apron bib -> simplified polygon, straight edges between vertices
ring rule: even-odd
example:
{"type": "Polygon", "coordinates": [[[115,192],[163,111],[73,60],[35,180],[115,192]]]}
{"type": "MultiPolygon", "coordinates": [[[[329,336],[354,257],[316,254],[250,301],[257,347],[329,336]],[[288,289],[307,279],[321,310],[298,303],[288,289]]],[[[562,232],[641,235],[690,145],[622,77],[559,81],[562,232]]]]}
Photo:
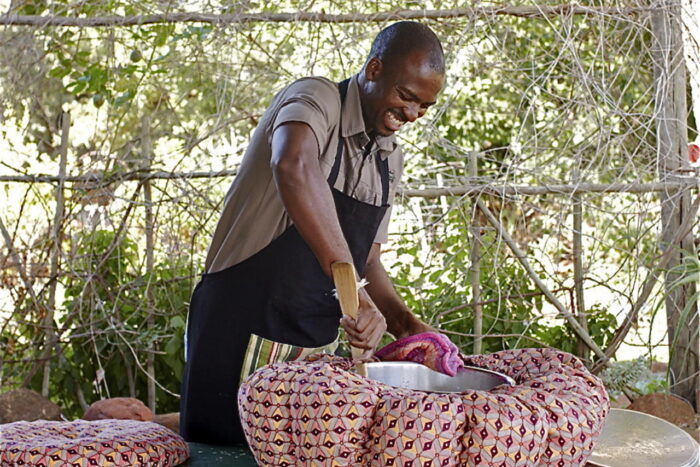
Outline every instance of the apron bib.
{"type": "MultiPolygon", "coordinates": [[[[181,434],[189,441],[228,444],[246,443],[238,416],[237,393],[240,381],[259,366],[273,362],[301,358],[315,351],[331,351],[337,338],[341,313],[339,304],[332,294],[333,281],[325,275],[312,251],[293,225],[262,250],[246,260],[221,271],[203,275],[192,295],[188,319],[186,360],[181,391],[181,434]]],[[[328,179],[342,231],[351,251],[356,269],[361,276],[378,228],[388,207],[389,175],[387,159],[375,158],[382,181],[382,206],[376,206],[357,200],[334,188],[343,155],[343,139],[340,135],[334,164],[328,179]]],[[[338,85],[343,105],[349,79],[338,85]]]]}

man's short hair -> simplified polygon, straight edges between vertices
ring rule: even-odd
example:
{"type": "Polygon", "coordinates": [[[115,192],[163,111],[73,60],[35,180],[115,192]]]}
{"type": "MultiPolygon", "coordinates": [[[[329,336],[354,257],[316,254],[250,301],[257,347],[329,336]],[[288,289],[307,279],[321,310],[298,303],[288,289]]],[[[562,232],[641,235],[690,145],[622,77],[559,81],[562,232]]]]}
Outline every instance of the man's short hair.
{"type": "Polygon", "coordinates": [[[376,57],[386,63],[394,63],[398,60],[417,50],[423,50],[428,52],[430,66],[433,70],[444,74],[445,70],[444,55],[440,41],[434,32],[426,25],[411,21],[400,21],[385,28],[377,35],[372,44],[368,59],[376,57]]]}

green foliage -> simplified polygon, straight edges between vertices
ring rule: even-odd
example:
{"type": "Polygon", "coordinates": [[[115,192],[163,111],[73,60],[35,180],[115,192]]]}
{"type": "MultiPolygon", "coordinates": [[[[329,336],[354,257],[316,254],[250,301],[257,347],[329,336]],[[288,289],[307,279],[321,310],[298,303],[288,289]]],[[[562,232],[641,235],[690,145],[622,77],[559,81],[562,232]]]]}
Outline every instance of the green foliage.
{"type": "Polygon", "coordinates": [[[614,392],[620,392],[627,388],[632,388],[641,394],[650,394],[658,392],[668,392],[669,388],[668,379],[665,373],[661,375],[652,373],[649,368],[649,362],[645,357],[640,357],[634,360],[615,362],[605,369],[600,375],[603,382],[608,390],[614,392]]]}
{"type": "MultiPolygon", "coordinates": [[[[617,327],[617,320],[615,315],[604,309],[599,304],[586,310],[588,331],[592,339],[599,347],[604,348],[611,340],[617,327]]],[[[548,327],[543,327],[537,330],[536,336],[542,341],[553,347],[572,353],[576,353],[577,349],[577,336],[570,326],[567,324],[548,327]]]]}
{"type": "MultiPolygon", "coordinates": [[[[473,344],[474,320],[471,291],[469,237],[464,236],[472,217],[461,207],[450,211],[430,238],[430,261],[423,261],[412,238],[400,242],[396,252],[399,260],[392,267],[393,277],[407,304],[425,320],[446,332],[463,351],[470,352],[473,344]]],[[[482,326],[482,352],[487,353],[507,349],[527,347],[552,346],[572,353],[576,352],[577,338],[572,328],[567,324],[547,323],[543,318],[544,297],[534,285],[520,264],[499,244],[500,240],[495,232],[486,230],[481,234],[482,252],[480,263],[480,280],[483,321],[482,326]]],[[[599,346],[604,347],[611,339],[617,326],[616,317],[597,303],[586,311],[590,335],[599,346]]]]}
{"type": "MultiPolygon", "coordinates": [[[[52,394],[59,400],[67,415],[80,416],[81,409],[76,398],[79,389],[89,402],[103,396],[129,395],[147,401],[147,376],[145,371],[148,355],[155,352],[155,372],[159,385],[157,392],[158,412],[178,411],[178,400],[159,386],[178,394],[183,365],[183,339],[187,306],[191,287],[189,258],[173,258],[157,263],[150,274],[144,274],[136,245],[130,238],[117,238],[112,231],[99,230],[86,233],[75,239],[77,258],[73,275],[66,281],[65,312],[58,320],[60,326],[68,326],[69,330],[64,337],[65,343],[56,368],[52,373],[52,394]]],[[[33,385],[40,387],[39,377],[33,385]]]]}

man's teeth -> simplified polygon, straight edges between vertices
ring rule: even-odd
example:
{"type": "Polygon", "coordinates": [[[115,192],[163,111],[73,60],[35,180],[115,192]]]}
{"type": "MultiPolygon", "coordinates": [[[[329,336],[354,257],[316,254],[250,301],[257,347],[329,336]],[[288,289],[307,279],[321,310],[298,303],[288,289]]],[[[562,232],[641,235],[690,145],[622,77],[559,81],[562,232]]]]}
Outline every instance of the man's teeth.
{"type": "Polygon", "coordinates": [[[391,122],[397,126],[398,127],[402,126],[405,122],[398,119],[393,113],[389,113],[388,115],[391,122]]]}

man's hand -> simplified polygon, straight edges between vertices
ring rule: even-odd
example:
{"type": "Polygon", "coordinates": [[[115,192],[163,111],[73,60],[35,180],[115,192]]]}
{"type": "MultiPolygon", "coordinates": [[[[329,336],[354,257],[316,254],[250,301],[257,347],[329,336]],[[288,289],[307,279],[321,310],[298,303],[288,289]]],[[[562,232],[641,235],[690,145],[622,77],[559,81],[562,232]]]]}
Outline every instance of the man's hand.
{"type": "Polygon", "coordinates": [[[354,320],[347,316],[343,316],[340,323],[346,332],[350,345],[359,348],[367,350],[362,357],[369,357],[373,352],[387,328],[386,320],[374,304],[367,293],[364,289],[358,290],[359,300],[358,318],[354,320]]]}

